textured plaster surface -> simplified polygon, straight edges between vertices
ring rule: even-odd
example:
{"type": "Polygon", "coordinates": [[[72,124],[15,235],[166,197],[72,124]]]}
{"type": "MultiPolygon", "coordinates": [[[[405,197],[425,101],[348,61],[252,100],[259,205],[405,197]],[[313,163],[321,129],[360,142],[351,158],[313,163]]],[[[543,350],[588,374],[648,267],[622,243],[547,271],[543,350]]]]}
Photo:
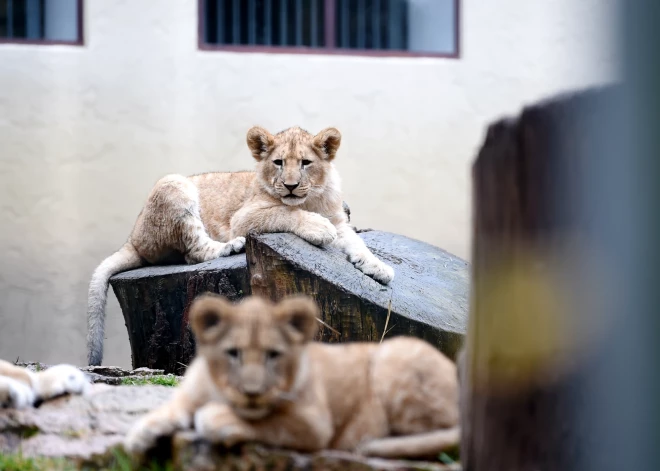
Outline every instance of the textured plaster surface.
{"type": "MultiPolygon", "coordinates": [[[[469,260],[471,208],[470,165],[489,121],[518,110],[522,105],[558,92],[611,80],[617,71],[611,44],[613,0],[462,0],[462,59],[344,57],[327,55],[244,54],[197,50],[196,2],[192,0],[97,0],[85,2],[85,47],[0,45],[0,358],[84,363],[86,292],[90,273],[99,262],[124,242],[152,184],[163,174],[246,169],[253,165],[243,137],[250,126],[257,123],[274,131],[297,124],[315,132],[328,125],[338,126],[344,137],[337,161],[354,224],[416,237],[469,260]]],[[[113,293],[109,297],[105,364],[130,365],[126,330],[113,293]]]]}

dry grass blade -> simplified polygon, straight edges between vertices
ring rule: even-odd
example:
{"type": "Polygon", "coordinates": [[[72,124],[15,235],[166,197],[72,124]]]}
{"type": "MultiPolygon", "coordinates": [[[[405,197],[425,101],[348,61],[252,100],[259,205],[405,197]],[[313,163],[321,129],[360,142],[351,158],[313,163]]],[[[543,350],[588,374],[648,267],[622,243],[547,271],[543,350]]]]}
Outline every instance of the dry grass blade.
{"type": "Polygon", "coordinates": [[[396,324],[394,324],[388,329],[387,330],[386,332],[385,330],[385,335],[391,331],[396,327],[396,324]]]}
{"type": "Polygon", "coordinates": [[[388,326],[390,318],[391,310],[391,298],[388,303],[388,311],[384,328],[383,332],[380,342],[381,344],[385,336],[388,331],[388,326]]]}
{"type": "Polygon", "coordinates": [[[316,320],[324,326],[331,330],[331,331],[339,336],[341,336],[341,333],[326,323],[321,319],[317,317],[316,320]]]}

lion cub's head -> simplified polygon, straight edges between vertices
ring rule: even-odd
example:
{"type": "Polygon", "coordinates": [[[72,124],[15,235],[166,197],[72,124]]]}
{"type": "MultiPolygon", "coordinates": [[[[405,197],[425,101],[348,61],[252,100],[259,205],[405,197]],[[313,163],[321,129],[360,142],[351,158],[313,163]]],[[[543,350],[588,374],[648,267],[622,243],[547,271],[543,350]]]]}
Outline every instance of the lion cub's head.
{"type": "Polygon", "coordinates": [[[258,297],[250,297],[235,305],[218,295],[206,294],[196,299],[191,308],[190,321],[197,343],[197,355],[206,359],[215,386],[221,395],[228,400],[238,415],[248,420],[255,420],[266,416],[276,407],[290,400],[297,378],[305,345],[313,339],[317,329],[318,306],[308,297],[290,297],[276,304],[258,297]]]}
{"type": "Polygon", "coordinates": [[[315,136],[298,127],[293,127],[274,135],[262,128],[255,126],[248,131],[247,138],[248,146],[258,163],[256,172],[263,188],[270,194],[279,199],[285,204],[293,206],[302,204],[310,196],[323,194],[328,183],[331,165],[341,142],[341,135],[336,128],[326,128],[315,136]]]}

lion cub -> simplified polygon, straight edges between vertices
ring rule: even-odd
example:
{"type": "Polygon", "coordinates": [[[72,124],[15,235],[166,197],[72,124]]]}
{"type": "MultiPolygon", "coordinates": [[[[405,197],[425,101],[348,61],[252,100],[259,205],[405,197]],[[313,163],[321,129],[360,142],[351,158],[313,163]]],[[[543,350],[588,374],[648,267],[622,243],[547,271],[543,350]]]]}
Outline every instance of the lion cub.
{"type": "Polygon", "coordinates": [[[460,441],[456,366],[428,343],[412,337],[397,337],[381,343],[324,344],[312,341],[317,330],[318,307],[310,298],[292,297],[275,304],[257,297],[248,298],[238,304],[231,304],[220,296],[206,294],[197,299],[191,308],[190,321],[197,340],[198,352],[169,403],[153,411],[134,425],[125,441],[126,450],[140,457],[161,437],[192,426],[206,439],[230,446],[239,442],[256,441],[272,446],[311,452],[328,448],[354,451],[368,455],[384,457],[431,457],[460,441]]]}
{"type": "Polygon", "coordinates": [[[395,271],[371,253],[362,240],[348,224],[348,217],[344,209],[339,176],[332,162],[340,145],[341,135],[336,128],[326,128],[315,136],[295,126],[273,136],[263,128],[253,126],[247,134],[247,144],[257,164],[255,172],[209,173],[188,177],[169,175],[156,182],[126,244],[98,266],[91,279],[88,296],[88,364],[101,365],[103,353],[104,315],[109,278],[116,273],[144,265],[176,262],[199,263],[243,251],[247,232],[290,232],[315,245],[332,245],[342,250],[356,267],[365,274],[384,284],[391,282],[395,271]]]}
{"type": "Polygon", "coordinates": [[[85,394],[88,390],[90,383],[84,373],[73,366],[64,364],[57,365],[35,373],[25,368],[19,367],[0,359],[0,408],[10,408],[23,409],[64,394],[85,394]]]}

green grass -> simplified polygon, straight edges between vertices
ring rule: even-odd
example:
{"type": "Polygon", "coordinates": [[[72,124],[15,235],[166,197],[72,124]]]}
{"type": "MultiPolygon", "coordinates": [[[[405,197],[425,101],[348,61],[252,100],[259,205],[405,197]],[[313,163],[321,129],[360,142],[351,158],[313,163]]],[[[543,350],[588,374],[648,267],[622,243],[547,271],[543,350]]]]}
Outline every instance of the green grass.
{"type": "MultiPolygon", "coordinates": [[[[113,458],[109,468],[103,468],[104,471],[132,471],[136,468],[132,468],[131,459],[122,451],[118,450],[114,450],[112,454],[113,458]]],[[[173,471],[174,469],[173,465],[169,462],[163,465],[156,463],[152,463],[148,466],[140,468],[140,471],[173,471]]]]}
{"type": "MultiPolygon", "coordinates": [[[[80,466],[76,463],[63,459],[25,457],[20,454],[4,454],[0,453],[0,471],[74,471],[78,470],[91,471],[133,471],[137,469],[132,466],[130,458],[122,452],[115,450],[106,466],[102,466],[84,465],[80,466]]],[[[145,467],[141,467],[139,471],[173,471],[173,466],[170,462],[164,465],[153,463],[145,467]]]]}
{"type": "Polygon", "coordinates": [[[452,464],[460,461],[460,450],[458,446],[449,449],[442,453],[438,456],[438,460],[444,464],[452,464]]]}
{"type": "Polygon", "coordinates": [[[77,469],[75,465],[62,459],[40,458],[23,457],[21,454],[4,454],[0,453],[0,470],[7,471],[73,471],[77,469]]]}
{"type": "Polygon", "coordinates": [[[122,385],[142,386],[147,385],[158,385],[172,387],[177,386],[179,382],[175,376],[170,374],[171,375],[161,375],[149,377],[139,378],[123,378],[121,382],[122,385]]]}

